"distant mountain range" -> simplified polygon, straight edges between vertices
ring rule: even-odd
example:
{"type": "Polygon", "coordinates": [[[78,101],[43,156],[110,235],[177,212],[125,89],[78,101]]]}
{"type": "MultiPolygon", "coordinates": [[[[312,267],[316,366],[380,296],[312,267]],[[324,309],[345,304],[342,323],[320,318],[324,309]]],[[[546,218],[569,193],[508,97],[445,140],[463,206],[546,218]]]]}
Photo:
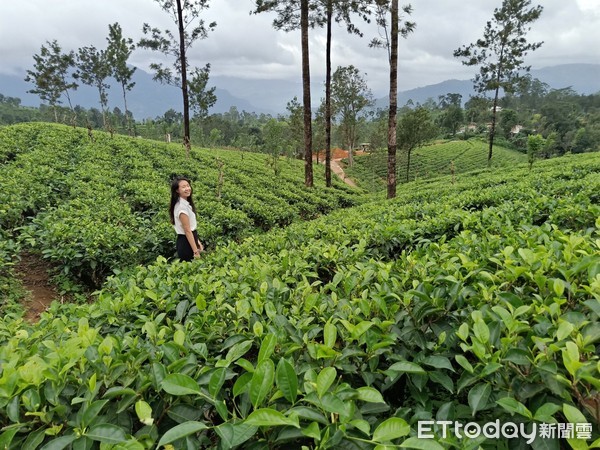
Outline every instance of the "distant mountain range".
{"type": "MultiPolygon", "coordinates": [[[[534,69],[530,71],[531,76],[549,85],[551,89],[572,88],[576,93],[587,95],[600,93],[600,64],[566,64],[538,69],[534,69]]],[[[431,97],[437,102],[439,96],[451,93],[461,94],[463,102],[467,101],[469,97],[475,95],[472,80],[458,80],[452,79],[435,84],[404,91],[398,93],[398,106],[405,105],[410,99],[415,103],[424,103],[431,97]]],[[[388,103],[388,97],[376,99],[376,108],[384,108],[388,103]]]]}
{"type": "MultiPolygon", "coordinates": [[[[240,111],[269,114],[274,115],[286,113],[286,104],[295,96],[301,99],[302,89],[300,79],[296,82],[281,80],[254,80],[220,76],[210,77],[209,86],[216,86],[217,102],[209,113],[221,113],[229,111],[233,105],[240,111]]],[[[133,77],[136,85],[127,95],[128,105],[137,120],[161,116],[169,109],[182,110],[180,90],[174,87],[160,84],[152,80],[152,75],[138,69],[133,77]]],[[[565,64],[530,71],[531,75],[555,89],[569,87],[581,94],[590,94],[600,92],[600,64],[565,64]]],[[[403,106],[409,99],[416,103],[425,103],[429,97],[437,101],[439,96],[449,93],[461,94],[464,102],[474,93],[471,80],[447,80],[440,83],[399,92],[398,105],[403,106]]],[[[24,106],[39,106],[40,102],[38,97],[26,92],[34,86],[24,81],[24,76],[0,74],[0,94],[7,96],[20,98],[24,106]]],[[[98,107],[98,95],[96,90],[85,85],[72,93],[72,102],[87,108],[98,107]]],[[[123,105],[120,86],[113,85],[109,91],[109,103],[111,108],[118,107],[123,110],[123,105]]],[[[376,107],[385,108],[388,99],[384,97],[376,100],[376,107]]],[[[313,83],[323,83],[314,79],[313,83]]]]}

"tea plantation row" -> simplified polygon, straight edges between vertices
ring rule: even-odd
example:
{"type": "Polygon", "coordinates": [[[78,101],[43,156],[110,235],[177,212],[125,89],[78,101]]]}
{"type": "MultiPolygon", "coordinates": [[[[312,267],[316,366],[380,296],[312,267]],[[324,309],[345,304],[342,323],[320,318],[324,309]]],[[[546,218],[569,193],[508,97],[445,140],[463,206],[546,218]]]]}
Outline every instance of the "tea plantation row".
{"type": "Polygon", "coordinates": [[[66,274],[81,279],[91,286],[97,286],[115,270],[151,262],[159,255],[170,257],[174,252],[174,232],[168,218],[171,178],[175,175],[186,175],[192,179],[199,216],[198,230],[202,240],[211,249],[220,241],[240,239],[255,232],[287,225],[298,219],[312,219],[335,209],[357,204],[360,194],[337,181],[332,189],[325,189],[321,167],[315,168],[316,189],[303,190],[303,167],[300,161],[281,160],[278,177],[267,165],[267,155],[227,151],[193,149],[188,160],[181,146],[165,144],[96,132],[90,137],[86,130],[51,124],[23,124],[0,129],[0,227],[5,235],[16,236],[32,251],[41,252],[46,259],[61,266],[66,274]]]}
{"type": "MultiPolygon", "coordinates": [[[[451,174],[453,164],[455,176],[487,167],[487,142],[474,138],[467,141],[459,140],[436,143],[412,150],[409,180],[428,179],[451,174]]],[[[345,169],[348,175],[357,181],[358,185],[370,191],[375,192],[385,190],[387,174],[387,156],[385,151],[379,151],[355,157],[353,166],[345,169]]],[[[496,145],[494,149],[494,157],[492,161],[492,167],[502,170],[527,161],[527,155],[496,145]]],[[[407,153],[399,150],[397,157],[397,173],[399,182],[404,182],[406,178],[407,153]]]]}
{"type": "MultiPolygon", "coordinates": [[[[0,420],[4,426],[0,444],[12,448],[77,449],[92,448],[138,449],[153,448],[312,448],[389,449],[398,447],[428,449],[529,448],[524,439],[461,439],[436,429],[434,439],[418,439],[417,422],[427,420],[487,423],[496,420],[532,425],[543,423],[592,423],[591,439],[564,439],[561,443],[581,450],[599,446],[600,364],[600,154],[548,160],[532,170],[519,167],[501,174],[472,174],[453,186],[448,179],[414,185],[394,201],[382,201],[332,213],[326,217],[224,245],[193,263],[170,263],[161,257],[153,264],[109,279],[92,305],[56,305],[34,326],[8,314],[1,322],[0,420]]],[[[533,449],[560,449],[561,440],[536,437],[533,449]]]]}

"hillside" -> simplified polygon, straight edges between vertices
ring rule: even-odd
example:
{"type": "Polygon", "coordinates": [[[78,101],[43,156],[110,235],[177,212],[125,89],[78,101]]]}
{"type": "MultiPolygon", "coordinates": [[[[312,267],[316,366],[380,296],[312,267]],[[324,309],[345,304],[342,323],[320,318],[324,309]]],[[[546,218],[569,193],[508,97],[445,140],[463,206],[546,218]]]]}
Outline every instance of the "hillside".
{"type": "Polygon", "coordinates": [[[419,420],[482,424],[514,422],[537,429],[539,423],[598,423],[600,316],[600,153],[541,160],[531,169],[519,164],[498,172],[465,172],[453,184],[448,176],[425,183],[408,183],[395,200],[372,202],[237,242],[230,241],[193,263],[171,263],[160,257],[152,264],[108,279],[94,302],[82,305],[56,304],[33,325],[22,322],[15,313],[0,318],[2,375],[0,379],[0,422],[7,426],[0,439],[8,447],[91,448],[99,443],[130,448],[205,448],[209,449],[328,448],[374,449],[396,447],[439,450],[446,448],[584,448],[600,438],[596,424],[587,436],[549,439],[541,435],[491,438],[481,435],[465,440],[436,428],[428,440],[418,436],[419,420]]]}
{"type": "Polygon", "coordinates": [[[275,160],[263,154],[211,149],[193,149],[188,160],[181,145],[156,142],[97,132],[90,139],[87,130],[58,125],[37,123],[17,125],[0,129],[0,203],[2,232],[9,235],[17,234],[25,247],[58,265],[67,274],[96,287],[114,271],[153,261],[159,256],[170,258],[174,253],[174,232],[168,218],[171,178],[176,175],[185,175],[192,180],[199,217],[198,231],[209,250],[218,244],[289,224],[297,220],[312,219],[338,208],[351,206],[361,201],[361,194],[336,180],[332,189],[325,188],[323,167],[315,167],[315,189],[304,189],[304,168],[302,162],[283,158],[275,160]]]}
{"type": "MultiPolygon", "coordinates": [[[[413,150],[411,157],[409,176],[410,181],[429,179],[441,176],[449,175],[454,171],[456,177],[463,173],[487,168],[488,143],[479,139],[471,139],[467,141],[461,140],[442,142],[438,142],[413,150]]],[[[385,190],[387,173],[387,155],[385,151],[381,151],[355,156],[353,167],[346,167],[345,171],[359,186],[372,192],[385,190]]],[[[507,168],[527,161],[527,156],[519,152],[495,145],[491,169],[507,168]]],[[[407,156],[405,152],[399,151],[397,155],[397,175],[399,182],[405,182],[406,176],[407,156]]]]}

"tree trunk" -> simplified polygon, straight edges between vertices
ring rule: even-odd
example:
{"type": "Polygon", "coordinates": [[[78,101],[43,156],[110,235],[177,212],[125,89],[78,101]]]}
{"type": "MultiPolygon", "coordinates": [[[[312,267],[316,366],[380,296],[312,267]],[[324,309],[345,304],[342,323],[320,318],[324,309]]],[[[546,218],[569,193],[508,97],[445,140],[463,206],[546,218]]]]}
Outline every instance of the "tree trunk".
{"type": "Polygon", "coordinates": [[[301,31],[302,53],[302,67],[303,89],[304,119],[305,166],[305,184],[308,188],[313,186],[312,153],[312,120],[311,103],[310,80],[309,46],[308,39],[308,29],[309,25],[308,14],[308,0],[301,0],[301,31]]]}
{"type": "Polygon", "coordinates": [[[101,87],[98,87],[99,91],[99,95],[101,100],[100,102],[101,110],[102,114],[103,126],[105,130],[108,130],[106,114],[105,106],[103,102],[102,101],[102,92],[101,87]]]}
{"type": "Polygon", "coordinates": [[[497,108],[499,92],[499,87],[496,87],[495,91],[495,95],[493,103],[492,114],[492,121],[489,134],[489,148],[487,162],[488,167],[491,167],[492,154],[493,148],[494,137],[495,137],[496,124],[497,108]]]}
{"type": "Polygon", "coordinates": [[[126,88],[124,82],[122,85],[124,103],[125,113],[128,133],[131,137],[133,135],[130,117],[127,104],[126,95],[126,88]]]}
{"type": "Polygon", "coordinates": [[[497,106],[498,102],[499,92],[501,73],[503,69],[504,53],[504,45],[502,45],[500,53],[498,67],[496,78],[496,85],[492,111],[492,121],[489,136],[489,147],[487,165],[491,167],[492,154],[493,148],[493,143],[495,135],[496,126],[497,106]]]}
{"type": "Polygon", "coordinates": [[[333,9],[332,0],[328,0],[327,7],[327,31],[326,54],[326,68],[325,119],[326,148],[325,161],[325,168],[326,186],[330,188],[332,184],[331,181],[331,45],[332,23],[332,17],[333,9]]]}
{"type": "Polygon", "coordinates": [[[388,124],[388,145],[387,190],[387,198],[390,199],[396,197],[396,164],[397,142],[396,124],[397,116],[397,78],[398,56],[398,0],[392,0],[391,15],[391,43],[390,56],[390,87],[389,98],[390,102],[388,124]]]}
{"type": "Polygon", "coordinates": [[[178,27],[179,33],[180,52],[181,76],[181,86],[183,98],[183,108],[184,130],[184,145],[186,149],[186,156],[189,157],[191,148],[190,132],[189,100],[187,82],[187,65],[185,45],[185,39],[183,19],[183,13],[181,4],[181,0],[177,0],[176,4],[177,6],[178,27]]]}

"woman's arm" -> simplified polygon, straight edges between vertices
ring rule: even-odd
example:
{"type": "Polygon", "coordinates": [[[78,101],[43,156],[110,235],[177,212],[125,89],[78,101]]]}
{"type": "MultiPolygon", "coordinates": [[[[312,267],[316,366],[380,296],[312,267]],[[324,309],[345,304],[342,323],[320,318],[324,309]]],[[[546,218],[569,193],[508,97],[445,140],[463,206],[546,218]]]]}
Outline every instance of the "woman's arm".
{"type": "Polygon", "coordinates": [[[201,250],[196,243],[195,238],[190,227],[190,223],[189,218],[186,213],[180,213],[179,217],[181,221],[184,232],[188,242],[193,251],[194,258],[198,257],[201,250]]]}

